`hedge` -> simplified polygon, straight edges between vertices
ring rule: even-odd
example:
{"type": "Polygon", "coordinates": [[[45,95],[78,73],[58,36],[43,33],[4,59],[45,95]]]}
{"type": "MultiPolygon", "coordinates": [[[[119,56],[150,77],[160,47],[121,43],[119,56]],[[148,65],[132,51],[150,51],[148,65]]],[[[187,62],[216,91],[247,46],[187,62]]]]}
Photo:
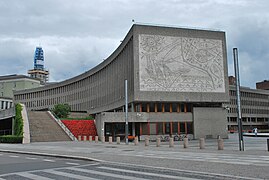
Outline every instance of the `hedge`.
{"type": "Polygon", "coordinates": [[[16,112],[15,117],[14,131],[14,135],[18,136],[22,136],[23,134],[23,121],[21,112],[22,110],[22,106],[20,104],[16,104],[15,107],[16,112]]]}
{"type": "Polygon", "coordinates": [[[23,137],[21,136],[10,135],[6,135],[4,136],[0,136],[0,143],[22,143],[23,137]]]}

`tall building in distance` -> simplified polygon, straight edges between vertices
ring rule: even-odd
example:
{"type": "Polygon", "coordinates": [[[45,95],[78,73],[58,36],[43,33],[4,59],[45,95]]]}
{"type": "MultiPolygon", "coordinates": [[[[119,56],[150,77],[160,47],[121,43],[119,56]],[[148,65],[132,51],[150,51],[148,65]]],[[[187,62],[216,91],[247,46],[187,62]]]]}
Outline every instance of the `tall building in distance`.
{"type": "Polygon", "coordinates": [[[44,85],[48,82],[49,72],[48,70],[45,70],[44,65],[44,53],[42,47],[36,47],[34,59],[34,69],[28,70],[29,77],[36,78],[40,79],[41,84],[44,85]]]}

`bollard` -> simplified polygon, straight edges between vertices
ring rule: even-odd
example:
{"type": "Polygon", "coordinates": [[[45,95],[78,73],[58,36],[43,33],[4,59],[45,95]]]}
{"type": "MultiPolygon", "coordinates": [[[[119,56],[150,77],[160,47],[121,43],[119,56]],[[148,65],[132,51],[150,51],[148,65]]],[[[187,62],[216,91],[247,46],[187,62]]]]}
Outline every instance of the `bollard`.
{"type": "Polygon", "coordinates": [[[269,139],[267,139],[267,146],[269,152],[269,139]]]}
{"type": "Polygon", "coordinates": [[[169,140],[169,147],[174,147],[174,141],[173,137],[170,137],[169,140]]]}
{"type": "Polygon", "coordinates": [[[149,138],[148,135],[145,139],[145,146],[149,146],[149,138]]]}
{"type": "Polygon", "coordinates": [[[205,149],[205,139],[204,138],[200,138],[199,141],[199,145],[200,149],[205,149]]]}
{"type": "Polygon", "coordinates": [[[92,142],[92,136],[89,136],[89,142],[92,142]]]}
{"type": "Polygon", "coordinates": [[[95,143],[98,143],[98,136],[95,136],[95,143]]]}
{"type": "Polygon", "coordinates": [[[81,141],[81,135],[78,136],[78,141],[81,141]]]}
{"type": "Polygon", "coordinates": [[[160,143],[161,141],[159,136],[156,141],[156,147],[160,147],[160,143]]]}
{"type": "Polygon", "coordinates": [[[136,136],[134,141],[134,145],[138,145],[138,137],[136,136]]]}
{"type": "Polygon", "coordinates": [[[188,138],[184,138],[184,143],[183,144],[184,148],[188,148],[188,138]]]}
{"type": "Polygon", "coordinates": [[[86,141],[87,141],[87,136],[83,136],[83,140],[86,141]]]}
{"type": "Polygon", "coordinates": [[[120,137],[118,137],[116,138],[117,144],[120,144],[120,137]]]}
{"type": "Polygon", "coordinates": [[[112,136],[109,136],[109,144],[112,144],[112,136]]]}
{"type": "Polygon", "coordinates": [[[218,144],[218,150],[223,150],[224,148],[224,146],[223,139],[219,139],[217,140],[218,144]]]}
{"type": "Polygon", "coordinates": [[[102,136],[101,139],[102,143],[105,143],[105,136],[102,136]]]}

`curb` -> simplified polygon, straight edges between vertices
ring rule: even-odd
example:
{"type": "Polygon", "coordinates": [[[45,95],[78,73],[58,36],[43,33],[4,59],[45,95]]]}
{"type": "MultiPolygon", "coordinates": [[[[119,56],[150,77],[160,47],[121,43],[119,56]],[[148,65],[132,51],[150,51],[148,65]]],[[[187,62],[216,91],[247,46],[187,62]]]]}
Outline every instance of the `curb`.
{"type": "Polygon", "coordinates": [[[104,162],[104,161],[92,158],[81,156],[76,156],[61,154],[56,154],[44,153],[38,152],[24,151],[8,150],[6,150],[0,149],[0,152],[7,153],[16,153],[20,154],[35,155],[48,157],[63,158],[72,159],[88,161],[103,162],[104,162]]]}

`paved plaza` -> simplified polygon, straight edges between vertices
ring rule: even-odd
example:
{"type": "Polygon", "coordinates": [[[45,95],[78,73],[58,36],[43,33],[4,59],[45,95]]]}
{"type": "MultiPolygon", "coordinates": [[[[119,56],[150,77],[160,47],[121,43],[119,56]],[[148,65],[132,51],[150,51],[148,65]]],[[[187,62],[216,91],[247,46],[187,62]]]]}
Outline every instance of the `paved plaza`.
{"type": "Polygon", "coordinates": [[[111,163],[128,164],[128,166],[142,166],[152,168],[156,168],[169,169],[175,171],[177,170],[189,172],[201,173],[214,176],[219,175],[226,175],[232,178],[242,177],[244,179],[269,179],[268,168],[269,170],[269,153],[267,150],[267,137],[244,137],[245,143],[245,151],[241,153],[238,149],[238,134],[230,134],[228,139],[224,139],[224,150],[217,150],[217,140],[215,139],[206,140],[205,149],[199,149],[198,140],[189,141],[189,148],[183,148],[183,141],[175,142],[175,146],[170,148],[168,142],[162,142],[161,147],[156,147],[156,142],[150,142],[150,145],[146,147],[142,141],[136,147],[131,141],[128,146],[123,143],[117,145],[115,141],[113,144],[97,142],[53,142],[22,144],[0,144],[0,150],[3,152],[12,152],[60,157],[61,156],[75,159],[86,160],[94,160],[99,163],[111,163]]]}

